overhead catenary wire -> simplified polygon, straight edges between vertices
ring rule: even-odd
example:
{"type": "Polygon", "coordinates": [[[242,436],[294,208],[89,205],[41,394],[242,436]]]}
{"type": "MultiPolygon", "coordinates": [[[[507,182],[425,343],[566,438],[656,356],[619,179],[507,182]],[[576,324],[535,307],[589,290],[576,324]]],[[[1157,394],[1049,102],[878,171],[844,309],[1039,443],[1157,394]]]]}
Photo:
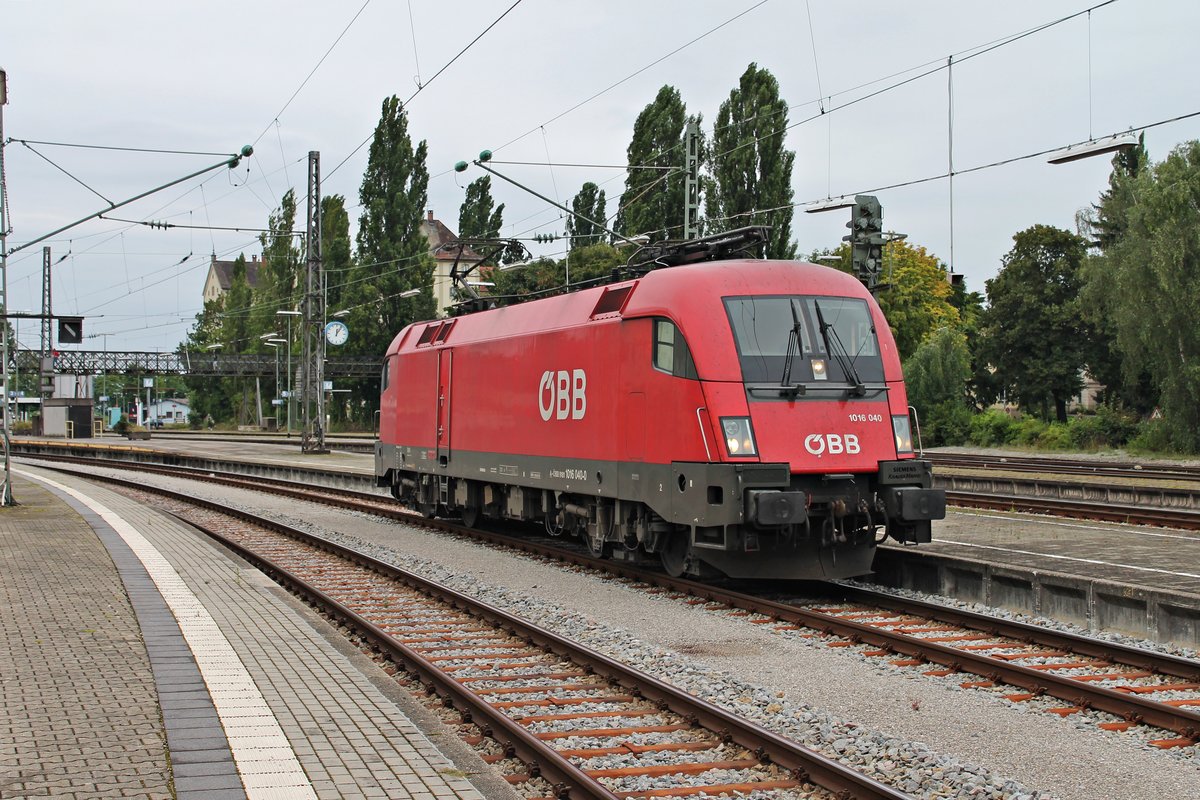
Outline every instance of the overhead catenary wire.
{"type": "MultiPolygon", "coordinates": [[[[470,49],[520,4],[523,0],[516,0],[512,4],[443,66],[426,82],[418,86],[417,90],[402,103],[402,107],[407,107],[417,96],[470,49]]],[[[331,177],[364,146],[374,138],[374,130],[361,142],[331,170],[325,174],[325,180],[331,177]]]]}

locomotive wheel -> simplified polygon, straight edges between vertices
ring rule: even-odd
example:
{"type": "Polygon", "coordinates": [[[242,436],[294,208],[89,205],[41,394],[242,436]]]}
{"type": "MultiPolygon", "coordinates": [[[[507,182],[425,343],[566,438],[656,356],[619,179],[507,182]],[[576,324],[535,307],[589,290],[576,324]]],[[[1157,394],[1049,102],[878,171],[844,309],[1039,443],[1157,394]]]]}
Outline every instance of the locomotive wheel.
{"type": "Polygon", "coordinates": [[[461,515],[462,523],[465,527],[472,528],[476,528],[479,520],[480,510],[477,506],[464,506],[461,510],[461,515]]]}
{"type": "Polygon", "coordinates": [[[418,503],[418,511],[427,519],[431,519],[435,517],[437,512],[437,503],[418,503]]]}
{"type": "Polygon", "coordinates": [[[672,577],[681,577],[684,573],[690,554],[690,549],[686,532],[677,532],[667,536],[663,545],[659,550],[660,561],[664,570],[672,577]]]}

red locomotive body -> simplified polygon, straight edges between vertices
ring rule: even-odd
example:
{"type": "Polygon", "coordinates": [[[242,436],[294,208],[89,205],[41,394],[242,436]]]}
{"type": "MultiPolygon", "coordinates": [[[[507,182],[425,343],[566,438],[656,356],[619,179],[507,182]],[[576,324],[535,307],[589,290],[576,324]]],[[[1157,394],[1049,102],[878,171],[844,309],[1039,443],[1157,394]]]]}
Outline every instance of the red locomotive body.
{"type": "Polygon", "coordinates": [[[654,554],[671,573],[744,578],[830,578],[868,573],[881,529],[902,542],[929,541],[931,520],[944,517],[944,493],[931,488],[930,464],[913,456],[905,391],[894,339],[874,299],[854,276],[801,261],[730,260],[655,270],[634,279],[516,305],[407,326],[391,343],[384,366],[375,477],[399,499],[431,515],[542,520],[548,533],[580,535],[594,553],[625,559],[654,554]]]}

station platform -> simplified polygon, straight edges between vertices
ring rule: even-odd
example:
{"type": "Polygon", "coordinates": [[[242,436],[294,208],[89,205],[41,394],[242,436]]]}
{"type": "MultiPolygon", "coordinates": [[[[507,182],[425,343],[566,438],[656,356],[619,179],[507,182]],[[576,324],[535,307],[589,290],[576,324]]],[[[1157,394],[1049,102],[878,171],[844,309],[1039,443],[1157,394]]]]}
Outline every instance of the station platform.
{"type": "Polygon", "coordinates": [[[12,467],[17,505],[0,509],[0,703],[0,797],[145,798],[280,800],[357,797],[477,800],[513,796],[509,787],[433,715],[317,615],[255,569],[170,516],[88,482],[19,463],[12,467]]]}

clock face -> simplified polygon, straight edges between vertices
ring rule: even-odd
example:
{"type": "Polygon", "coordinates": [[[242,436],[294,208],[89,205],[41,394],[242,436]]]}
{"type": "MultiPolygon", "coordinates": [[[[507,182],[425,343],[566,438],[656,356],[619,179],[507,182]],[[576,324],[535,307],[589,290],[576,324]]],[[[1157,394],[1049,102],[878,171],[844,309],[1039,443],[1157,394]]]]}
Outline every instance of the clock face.
{"type": "Polygon", "coordinates": [[[329,343],[335,345],[342,345],[347,341],[349,334],[348,327],[341,321],[333,320],[326,325],[325,332],[326,338],[329,343]]]}

